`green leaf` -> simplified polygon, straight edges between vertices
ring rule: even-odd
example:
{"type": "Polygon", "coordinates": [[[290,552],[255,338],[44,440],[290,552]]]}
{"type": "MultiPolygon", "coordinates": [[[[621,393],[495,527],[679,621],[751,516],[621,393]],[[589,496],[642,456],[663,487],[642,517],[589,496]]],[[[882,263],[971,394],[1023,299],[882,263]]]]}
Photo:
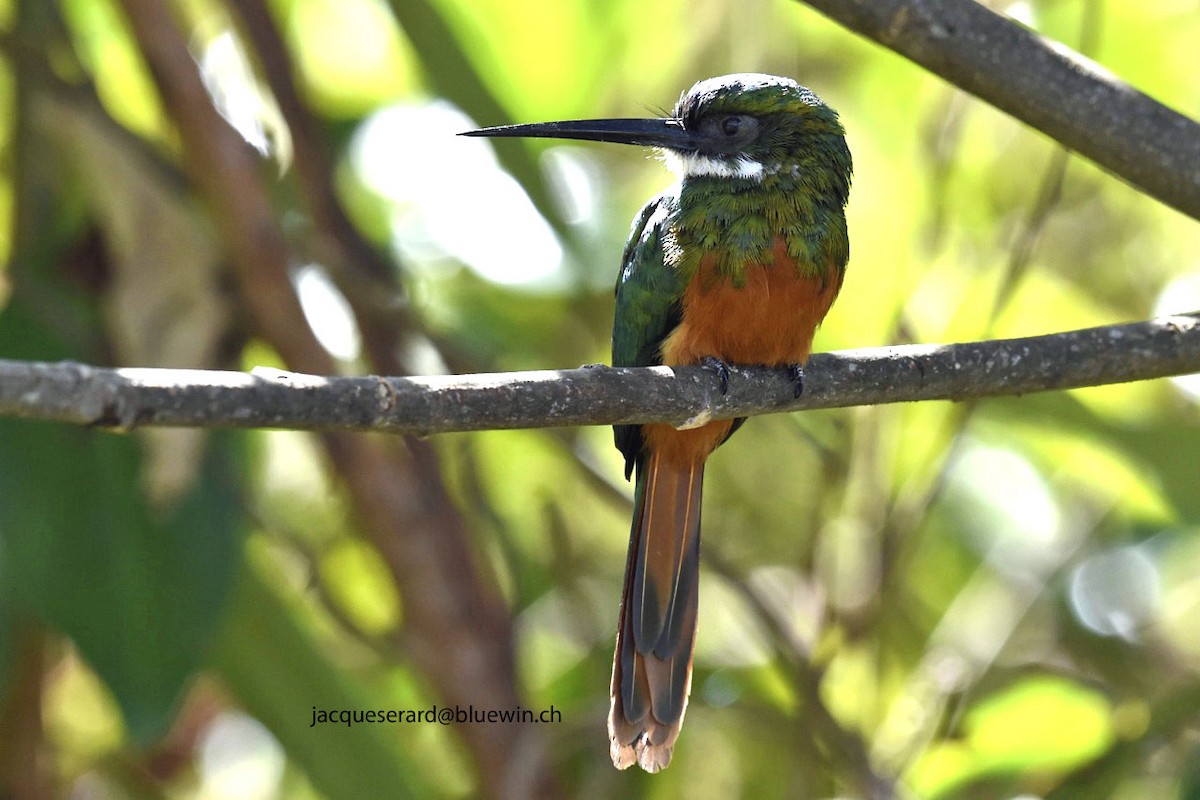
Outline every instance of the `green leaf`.
{"type": "Polygon", "coordinates": [[[988,413],[1000,419],[1020,418],[1054,430],[1070,431],[1100,442],[1122,454],[1139,467],[1149,480],[1157,485],[1164,498],[1184,520],[1200,520],[1200,494],[1194,490],[1200,480],[1200,460],[1194,456],[1200,448],[1200,427],[1194,419],[1181,414],[1148,414],[1142,419],[1131,421],[1106,417],[1096,413],[1069,393],[1048,393],[1019,399],[1006,398],[992,401],[988,413]]]}
{"type": "MultiPolygon", "coordinates": [[[[142,453],[137,439],[87,429],[18,420],[0,420],[0,600],[12,615],[33,615],[70,637],[116,697],[134,739],[146,745],[167,729],[185,682],[203,658],[230,589],[238,548],[239,508],[231,463],[233,434],[211,442],[199,482],[170,509],[150,509],[140,489],[142,453]]],[[[0,317],[0,352],[29,355],[21,339],[52,358],[62,355],[14,301],[0,317]]]]}
{"type": "Polygon", "coordinates": [[[1114,734],[1108,701],[1099,693],[1070,680],[1052,676],[1037,676],[1016,683],[979,703],[966,718],[967,741],[983,763],[994,769],[1010,768],[1017,770],[1067,768],[1085,763],[1103,751],[1112,741],[1114,734]]]}
{"type": "MultiPolygon", "coordinates": [[[[389,0],[389,6],[410,40],[434,89],[460,107],[479,124],[486,126],[509,124],[514,121],[488,86],[440,8],[428,0],[389,0]]],[[[572,238],[529,145],[515,140],[498,140],[493,143],[500,163],[522,183],[535,206],[560,236],[570,243],[572,238]]]]}
{"type": "Polygon", "coordinates": [[[1115,735],[1109,703],[1100,693],[1065,678],[1043,675],[1021,680],[985,698],[969,712],[964,722],[964,739],[940,742],[929,749],[909,776],[910,786],[921,796],[944,796],[967,783],[991,776],[1018,775],[1033,772],[1068,771],[1092,760],[1110,746],[1115,735]]]}

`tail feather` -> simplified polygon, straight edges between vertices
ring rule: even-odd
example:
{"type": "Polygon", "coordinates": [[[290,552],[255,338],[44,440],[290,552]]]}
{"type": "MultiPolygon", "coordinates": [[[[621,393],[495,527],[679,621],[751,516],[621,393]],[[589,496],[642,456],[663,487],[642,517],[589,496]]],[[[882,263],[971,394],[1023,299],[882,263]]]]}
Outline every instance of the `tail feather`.
{"type": "Polygon", "coordinates": [[[700,514],[703,462],[678,465],[664,461],[654,452],[638,465],[635,506],[612,679],[609,729],[613,762],[621,770],[636,762],[651,773],[668,766],[685,714],[690,686],[698,604],[700,514]]]}

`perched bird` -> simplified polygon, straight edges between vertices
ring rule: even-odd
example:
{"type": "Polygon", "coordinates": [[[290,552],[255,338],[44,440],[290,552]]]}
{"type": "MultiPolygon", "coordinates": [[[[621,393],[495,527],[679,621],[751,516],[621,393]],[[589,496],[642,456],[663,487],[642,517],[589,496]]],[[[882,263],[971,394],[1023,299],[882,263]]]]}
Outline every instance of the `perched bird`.
{"type": "MultiPolygon", "coordinates": [[[[725,390],[729,363],[790,367],[798,396],[814,333],[841,289],[849,251],[845,213],[853,164],[837,114],[808,89],[787,78],[758,74],[736,74],[700,81],[682,95],[669,118],[584,120],[506,126],[472,131],[467,135],[577,139],[650,146],[660,149],[679,182],[646,205],[634,221],[617,282],[611,358],[614,366],[709,364],[717,371],[725,390]]],[[[688,702],[697,619],[701,494],[705,461],[745,420],[718,420],[684,431],[662,424],[616,426],[615,441],[625,459],[627,477],[636,472],[635,505],[615,652],[608,723],[613,763],[622,770],[634,763],[653,773],[669,765],[688,702]]]]}

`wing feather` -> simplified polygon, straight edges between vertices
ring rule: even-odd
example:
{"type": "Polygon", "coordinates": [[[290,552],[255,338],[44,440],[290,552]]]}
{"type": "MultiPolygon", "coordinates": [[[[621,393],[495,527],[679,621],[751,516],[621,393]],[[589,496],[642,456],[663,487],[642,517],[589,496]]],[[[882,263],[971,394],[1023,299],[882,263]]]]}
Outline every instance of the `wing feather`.
{"type": "MultiPolygon", "coordinates": [[[[685,286],[678,272],[667,260],[665,242],[670,225],[678,208],[678,197],[669,191],[649,202],[634,221],[624,252],[616,286],[616,307],[612,337],[612,366],[649,366],[661,364],[661,342],[681,323],[681,301],[685,286]]],[[[642,449],[642,438],[639,425],[623,425],[614,427],[614,441],[626,460],[626,478],[631,476],[642,449]]]]}

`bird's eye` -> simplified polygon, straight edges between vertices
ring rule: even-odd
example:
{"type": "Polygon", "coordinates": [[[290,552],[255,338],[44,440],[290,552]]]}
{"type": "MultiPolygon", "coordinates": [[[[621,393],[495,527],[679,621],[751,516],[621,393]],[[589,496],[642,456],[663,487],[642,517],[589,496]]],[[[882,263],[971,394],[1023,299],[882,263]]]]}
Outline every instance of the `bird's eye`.
{"type": "Polygon", "coordinates": [[[699,135],[701,142],[700,149],[707,154],[733,154],[742,151],[758,138],[761,126],[759,118],[752,114],[717,112],[703,115],[693,131],[699,135]]]}

